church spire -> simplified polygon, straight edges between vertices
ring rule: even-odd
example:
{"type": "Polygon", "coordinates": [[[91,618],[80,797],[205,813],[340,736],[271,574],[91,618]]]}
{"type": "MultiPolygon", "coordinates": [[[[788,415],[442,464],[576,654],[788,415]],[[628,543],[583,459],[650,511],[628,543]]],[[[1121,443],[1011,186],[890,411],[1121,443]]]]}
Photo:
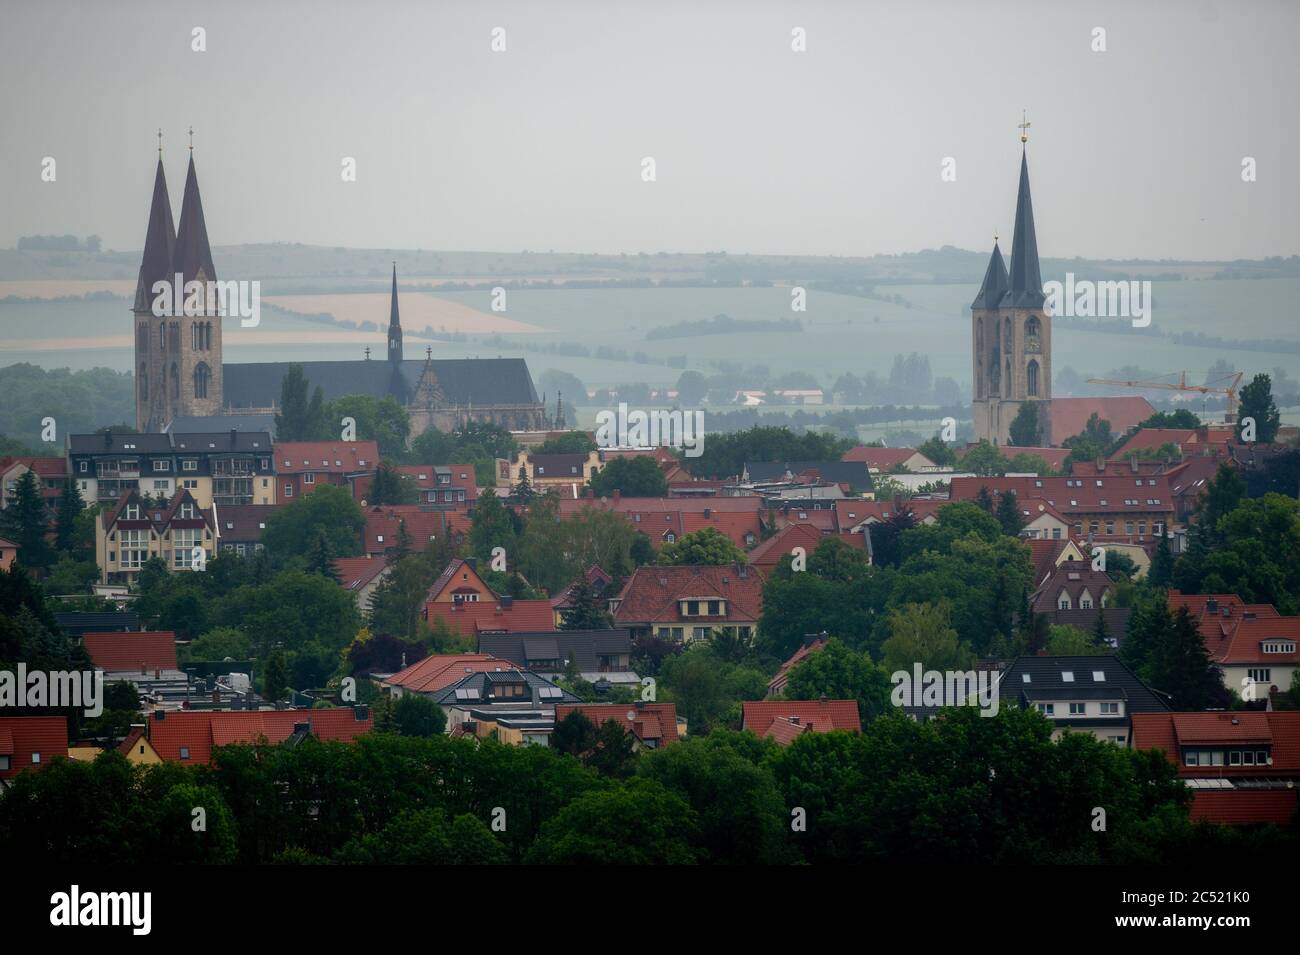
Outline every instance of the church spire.
{"type": "Polygon", "coordinates": [[[995,243],[981,288],[971,306],[972,309],[997,309],[1009,286],[1008,272],[996,238],[995,243]]]}
{"type": "Polygon", "coordinates": [[[162,280],[171,281],[171,266],[176,238],[163,166],[160,154],[157,165],[152,199],[134,306],[135,312],[149,312],[154,297],[152,287],[155,282],[162,280]]]}
{"type": "Polygon", "coordinates": [[[213,265],[193,156],[191,150],[184,191],[180,218],[172,261],[173,271],[182,274],[185,283],[198,279],[200,275],[204,281],[216,281],[217,277],[213,265]]]}
{"type": "Polygon", "coordinates": [[[1042,285],[1027,165],[1027,156],[1022,146],[1022,156],[1009,276],[1010,286],[1002,301],[1002,307],[1029,308],[1042,308],[1045,302],[1042,285]]]}
{"type": "Polygon", "coordinates": [[[390,314],[390,322],[388,330],[388,358],[391,363],[400,363],[403,359],[403,343],[399,312],[395,262],[393,262],[390,314]]]}

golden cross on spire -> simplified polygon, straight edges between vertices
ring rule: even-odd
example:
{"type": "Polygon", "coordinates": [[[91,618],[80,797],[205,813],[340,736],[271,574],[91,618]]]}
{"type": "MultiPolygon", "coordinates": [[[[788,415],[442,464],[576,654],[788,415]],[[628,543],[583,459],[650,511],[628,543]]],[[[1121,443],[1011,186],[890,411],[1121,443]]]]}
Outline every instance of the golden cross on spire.
{"type": "Polygon", "coordinates": [[[163,135],[160,127],[157,133],[158,143],[158,151],[160,158],[162,153],[162,137],[163,135]]]}
{"type": "Polygon", "coordinates": [[[1022,123],[1017,126],[1021,130],[1021,134],[1020,138],[1022,143],[1026,143],[1028,137],[1027,133],[1031,125],[1026,119],[1025,110],[1022,109],[1022,123]]]}
{"type": "Polygon", "coordinates": [[[189,136],[189,149],[192,154],[193,146],[193,129],[191,125],[188,130],[189,136]]]}

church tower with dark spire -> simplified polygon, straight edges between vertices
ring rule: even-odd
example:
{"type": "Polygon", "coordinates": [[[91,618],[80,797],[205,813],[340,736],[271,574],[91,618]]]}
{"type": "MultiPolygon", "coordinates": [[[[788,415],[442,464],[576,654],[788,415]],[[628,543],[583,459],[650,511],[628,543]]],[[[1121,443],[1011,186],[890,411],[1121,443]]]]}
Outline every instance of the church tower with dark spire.
{"type": "Polygon", "coordinates": [[[200,282],[204,291],[198,300],[202,305],[197,314],[173,316],[169,321],[168,392],[169,421],[178,416],[207,416],[219,414],[223,411],[223,357],[220,306],[214,294],[207,294],[208,284],[219,281],[213,264],[191,144],[191,149],[173,257],[173,271],[188,288],[192,282],[200,282]]]}
{"type": "Polygon", "coordinates": [[[153,291],[154,283],[161,281],[172,282],[171,267],[176,236],[162,161],[160,137],[159,154],[144,247],[133,308],[135,331],[134,365],[136,400],[136,429],[143,432],[159,430],[166,415],[166,359],[168,342],[165,319],[154,317],[152,306],[156,296],[153,291]]]}
{"type": "Polygon", "coordinates": [[[1046,433],[1051,394],[1051,323],[1045,307],[1025,151],[1022,155],[1010,266],[1005,265],[996,240],[981,287],[972,305],[973,411],[975,436],[1003,446],[1010,442],[1010,425],[1026,402],[1043,402],[1039,415],[1041,432],[1046,433]]]}
{"type": "Polygon", "coordinates": [[[389,385],[388,393],[402,404],[406,404],[409,397],[410,389],[402,370],[403,360],[403,339],[399,312],[395,263],[394,261],[392,275],[390,317],[387,337],[388,343],[389,385]]]}

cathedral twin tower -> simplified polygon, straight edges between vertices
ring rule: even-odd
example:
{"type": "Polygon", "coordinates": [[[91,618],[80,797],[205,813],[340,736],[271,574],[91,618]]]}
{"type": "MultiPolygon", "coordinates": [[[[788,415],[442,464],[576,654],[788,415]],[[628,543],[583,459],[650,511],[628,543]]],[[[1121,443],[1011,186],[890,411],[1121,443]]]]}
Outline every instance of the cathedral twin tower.
{"type": "Polygon", "coordinates": [[[1025,403],[1038,403],[1040,434],[1047,434],[1051,404],[1051,321],[1046,311],[1037,248],[1026,155],[1022,155],[1010,268],[1006,266],[996,241],[979,293],[972,304],[973,408],[975,440],[985,439],[1001,446],[1009,443],[1011,424],[1025,403]]]}
{"type": "Polygon", "coordinates": [[[189,162],[178,229],[174,227],[160,150],[145,244],[133,307],[135,328],[136,426],[140,432],[157,432],[179,415],[215,415],[222,410],[223,379],[221,318],[215,308],[205,308],[201,314],[156,314],[152,304],[156,301],[155,283],[166,282],[169,288],[178,282],[217,282],[212,260],[192,153],[189,162]]]}

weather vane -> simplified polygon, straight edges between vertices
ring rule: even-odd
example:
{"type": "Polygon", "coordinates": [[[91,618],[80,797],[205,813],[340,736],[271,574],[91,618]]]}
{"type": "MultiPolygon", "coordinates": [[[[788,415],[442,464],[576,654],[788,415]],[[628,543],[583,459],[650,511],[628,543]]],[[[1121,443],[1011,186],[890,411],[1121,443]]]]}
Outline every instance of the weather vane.
{"type": "Polygon", "coordinates": [[[1027,143],[1028,136],[1027,134],[1031,124],[1026,119],[1025,112],[1022,108],[1022,123],[1017,126],[1021,130],[1021,134],[1020,138],[1022,143],[1027,143]]]}
{"type": "Polygon", "coordinates": [[[189,149],[192,154],[193,146],[193,129],[191,125],[188,130],[189,136],[189,149]]]}
{"type": "Polygon", "coordinates": [[[161,158],[162,150],[162,142],[163,134],[161,128],[159,128],[157,133],[158,143],[158,149],[159,155],[161,158]]]}

